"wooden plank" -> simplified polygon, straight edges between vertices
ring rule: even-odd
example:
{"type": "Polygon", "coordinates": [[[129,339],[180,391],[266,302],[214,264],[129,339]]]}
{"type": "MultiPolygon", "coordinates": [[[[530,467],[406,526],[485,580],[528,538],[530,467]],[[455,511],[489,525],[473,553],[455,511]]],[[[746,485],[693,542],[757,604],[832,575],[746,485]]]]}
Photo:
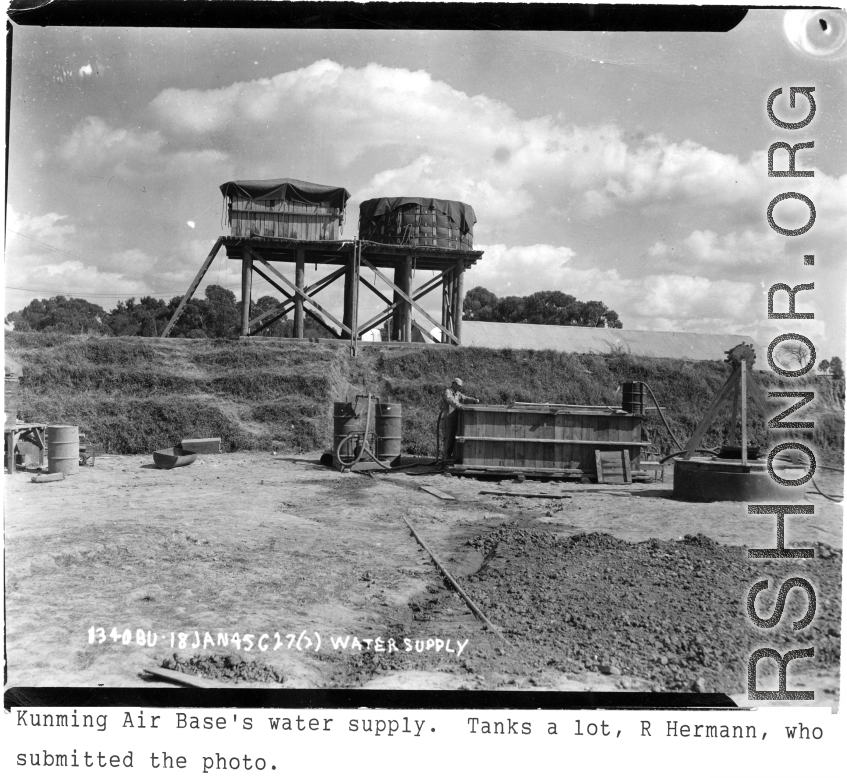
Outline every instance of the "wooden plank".
{"type": "Polygon", "coordinates": [[[619,442],[621,439],[621,427],[624,417],[608,416],[606,419],[608,427],[608,434],[609,440],[619,442]]]}
{"type": "Polygon", "coordinates": [[[728,445],[733,447],[736,443],[736,432],[738,415],[739,388],[737,384],[733,395],[730,425],[728,440],[728,445]]]}
{"type": "MultiPolygon", "coordinates": [[[[294,309],[294,298],[282,287],[268,275],[262,271],[260,267],[254,266],[254,272],[258,274],[284,296],[288,298],[287,306],[281,313],[277,307],[277,314],[272,318],[267,320],[260,326],[253,331],[251,336],[255,335],[272,324],[290,310],[294,309]]],[[[341,335],[332,328],[327,322],[320,319],[314,312],[307,308],[304,308],[304,313],[311,318],[320,324],[335,336],[336,339],[340,339],[341,335]]],[[[313,287],[321,286],[312,293],[319,291],[328,284],[320,285],[321,282],[317,282],[313,287]]],[[[286,340],[309,340],[304,338],[291,338],[286,340]]],[[[309,289],[307,286],[307,293],[309,289]]]]}
{"type": "Polygon", "coordinates": [[[455,501],[457,498],[434,487],[428,486],[421,486],[420,488],[425,491],[437,497],[442,500],[448,500],[455,501]]]}
{"type": "Polygon", "coordinates": [[[512,466],[516,465],[515,457],[514,428],[514,423],[512,415],[508,414],[503,414],[504,432],[504,466],[512,466]]]}
{"type": "MultiPolygon", "coordinates": [[[[567,467],[572,459],[573,446],[572,444],[558,444],[554,447],[554,451],[558,453],[559,459],[558,463],[565,467],[567,467]],[[561,449],[556,446],[561,445],[561,449]]],[[[554,437],[556,441],[561,441],[570,436],[565,429],[567,422],[566,417],[556,414],[554,417],[554,437]]]]}
{"type": "Polygon", "coordinates": [[[602,451],[598,449],[595,453],[598,483],[631,483],[631,472],[629,466],[629,457],[627,451],[602,451]]]}
{"type": "MultiPolygon", "coordinates": [[[[419,305],[415,301],[414,295],[408,295],[394,283],[391,281],[367,260],[363,258],[361,262],[375,272],[375,274],[391,287],[403,301],[410,303],[417,311],[435,326],[444,332],[446,331],[432,316],[419,305]]],[[[459,339],[451,333],[447,333],[454,343],[459,344],[459,339]]]]}
{"type": "Polygon", "coordinates": [[[293,283],[274,268],[266,261],[254,253],[254,259],[258,258],[262,265],[273,273],[277,278],[290,287],[301,296],[302,300],[308,302],[320,311],[323,315],[349,335],[351,332],[350,328],[346,326],[334,316],[327,311],[302,288],[293,283]]]}
{"type": "MultiPolygon", "coordinates": [[[[260,268],[255,268],[255,272],[259,273],[264,279],[270,283],[286,298],[286,302],[281,303],[280,305],[262,314],[249,322],[251,328],[257,324],[264,322],[268,318],[274,317],[278,318],[286,314],[294,308],[292,295],[269,279],[266,274],[262,272],[260,268]]],[[[318,281],[306,287],[306,292],[313,295],[319,292],[346,272],[346,268],[342,267],[326,276],[318,281]]]]}
{"type": "Polygon", "coordinates": [[[515,417],[515,434],[514,438],[515,446],[515,466],[521,468],[528,466],[526,454],[526,414],[520,411],[515,417]]]}
{"type": "MultiPolygon", "coordinates": [[[[64,480],[65,474],[61,472],[57,473],[39,475],[31,478],[31,483],[45,483],[64,480]]],[[[10,473],[15,473],[14,464],[9,470],[10,473]]]]}
{"type": "Polygon", "coordinates": [[[492,442],[490,436],[494,433],[496,422],[494,413],[490,411],[484,411],[480,414],[482,423],[483,435],[486,439],[482,444],[482,455],[484,463],[496,464],[500,464],[501,459],[498,455],[498,451],[496,450],[497,442],[492,442]]]}
{"type": "MultiPolygon", "coordinates": [[[[591,446],[638,447],[649,447],[652,443],[644,442],[625,442],[602,440],[551,440],[549,445],[579,444],[583,446],[591,446]]],[[[485,440],[500,441],[513,440],[516,444],[525,443],[538,443],[539,439],[534,437],[524,438],[500,438],[477,436],[467,436],[463,435],[459,437],[463,441],[481,441],[485,440]]]]}
{"type": "MultiPolygon", "coordinates": [[[[543,457],[543,463],[545,468],[558,466],[564,466],[562,462],[556,462],[556,457],[557,447],[552,443],[542,443],[543,457]]],[[[544,417],[543,433],[542,438],[551,441],[555,439],[555,423],[556,419],[555,415],[547,413],[544,417]]]]}
{"type": "Polygon", "coordinates": [[[576,461],[581,469],[590,470],[594,466],[592,450],[587,446],[580,445],[585,438],[584,429],[584,423],[582,418],[568,414],[563,417],[567,419],[570,426],[570,437],[566,434],[562,440],[572,440],[571,461],[576,461]]]}
{"type": "Polygon", "coordinates": [[[703,418],[686,444],[686,450],[683,456],[683,460],[689,460],[694,452],[699,447],[703,436],[714,420],[721,404],[728,396],[733,389],[740,378],[740,366],[734,370],[712,402],[709,408],[703,418]]]}
{"type": "MultiPolygon", "coordinates": [[[[497,423],[495,431],[498,436],[508,438],[507,431],[507,415],[500,413],[496,414],[497,423]]],[[[506,446],[508,445],[507,441],[501,441],[497,444],[499,455],[499,461],[504,467],[506,464],[506,446]]]]}
{"type": "Polygon", "coordinates": [[[605,441],[611,441],[609,417],[605,416],[596,418],[597,426],[597,439],[605,441]]]}
{"type": "Polygon", "coordinates": [[[165,339],[172,330],[183,311],[187,303],[191,298],[196,290],[218,252],[223,242],[223,237],[219,236],[212,249],[182,299],[177,308],[160,337],[165,339]]]}
{"type": "MultiPolygon", "coordinates": [[[[305,250],[299,247],[296,251],[295,274],[295,282],[293,286],[296,292],[293,325],[293,334],[295,338],[302,338],[304,335],[304,310],[305,292],[301,291],[305,288],[305,250]]],[[[277,274],[288,283],[288,279],[284,279],[283,274],[277,274]]]]}
{"type": "Polygon", "coordinates": [[[532,467],[543,467],[543,460],[540,459],[540,446],[537,442],[538,426],[539,419],[537,413],[533,412],[526,415],[526,436],[527,440],[526,455],[526,465],[532,467]]]}
{"type": "Polygon", "coordinates": [[[482,490],[478,493],[482,495],[506,496],[548,499],[572,499],[571,495],[539,493],[513,492],[507,491],[482,490]]]}
{"type": "MultiPolygon", "coordinates": [[[[358,328],[359,332],[362,334],[380,325],[393,315],[395,308],[398,307],[401,301],[396,302],[398,303],[391,302],[388,307],[358,328]]],[[[418,288],[412,297],[416,300],[430,292],[437,284],[443,274],[440,275],[418,288]]],[[[389,299],[382,292],[378,290],[360,274],[360,281],[377,294],[388,303],[389,299]]]]}

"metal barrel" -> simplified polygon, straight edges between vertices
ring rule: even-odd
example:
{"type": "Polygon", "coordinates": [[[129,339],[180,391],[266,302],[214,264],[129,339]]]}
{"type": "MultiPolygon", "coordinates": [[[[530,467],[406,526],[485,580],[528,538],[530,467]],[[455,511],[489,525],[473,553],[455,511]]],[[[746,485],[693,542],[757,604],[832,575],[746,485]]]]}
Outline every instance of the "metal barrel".
{"type": "Polygon", "coordinates": [[[19,380],[16,378],[5,377],[4,394],[5,426],[15,426],[19,404],[19,380]]]}
{"type": "Polygon", "coordinates": [[[638,415],[643,415],[644,411],[643,386],[642,382],[626,382],[622,384],[623,397],[622,400],[622,409],[627,412],[638,415]]]}
{"type": "Polygon", "coordinates": [[[79,473],[79,431],[77,426],[60,425],[62,426],[47,426],[48,473],[63,473],[67,475],[79,473]]]}
{"type": "Polygon", "coordinates": [[[383,460],[392,460],[400,456],[401,448],[402,405],[398,403],[382,403],[377,406],[376,419],[376,433],[378,440],[378,459],[383,460]]]}
{"type": "MultiPolygon", "coordinates": [[[[356,408],[351,402],[334,402],[334,432],[333,455],[335,454],[340,442],[348,435],[353,432],[364,433],[367,416],[367,403],[360,403],[356,408]]],[[[340,453],[342,457],[347,458],[353,457],[358,442],[353,438],[345,443],[342,447],[340,453]]]]}

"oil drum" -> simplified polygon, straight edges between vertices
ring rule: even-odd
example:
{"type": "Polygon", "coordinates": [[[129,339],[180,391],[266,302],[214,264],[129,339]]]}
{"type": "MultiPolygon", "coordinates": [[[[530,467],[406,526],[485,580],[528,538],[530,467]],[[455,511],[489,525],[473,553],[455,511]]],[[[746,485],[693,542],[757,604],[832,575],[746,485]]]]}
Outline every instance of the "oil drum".
{"type": "Polygon", "coordinates": [[[380,403],[376,410],[376,433],[378,440],[378,460],[392,460],[400,456],[401,446],[402,405],[398,403],[380,403]]]}
{"type": "MultiPolygon", "coordinates": [[[[361,433],[360,438],[364,435],[367,418],[367,402],[355,405],[348,402],[334,402],[334,432],[333,455],[335,456],[339,445],[343,439],[353,432],[361,433]]],[[[347,459],[355,456],[355,450],[359,444],[356,438],[350,438],[341,448],[340,454],[342,458],[347,459]]]]}
{"type": "Polygon", "coordinates": [[[48,473],[63,473],[67,475],[78,473],[80,452],[79,437],[79,430],[77,426],[59,425],[47,427],[47,435],[48,473]]]}
{"type": "Polygon", "coordinates": [[[622,407],[624,411],[636,415],[643,415],[644,411],[643,388],[643,382],[626,382],[622,384],[623,397],[622,398],[622,407]]]}

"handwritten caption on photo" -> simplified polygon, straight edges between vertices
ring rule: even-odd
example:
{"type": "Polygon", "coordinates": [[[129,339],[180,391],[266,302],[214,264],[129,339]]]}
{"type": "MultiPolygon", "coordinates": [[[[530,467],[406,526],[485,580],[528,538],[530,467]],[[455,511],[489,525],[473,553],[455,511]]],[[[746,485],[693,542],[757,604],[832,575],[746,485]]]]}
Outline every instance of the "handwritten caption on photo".
{"type": "Polygon", "coordinates": [[[158,633],[154,630],[91,626],[88,631],[88,644],[93,645],[108,643],[142,647],[167,647],[180,650],[197,649],[232,648],[249,652],[258,650],[263,653],[269,651],[294,650],[302,652],[326,650],[339,651],[373,651],[377,653],[439,653],[461,655],[469,643],[469,639],[432,637],[420,638],[385,638],[381,636],[367,638],[353,635],[331,635],[324,637],[317,631],[284,634],[280,632],[256,634],[252,633],[195,631],[158,633]]]}

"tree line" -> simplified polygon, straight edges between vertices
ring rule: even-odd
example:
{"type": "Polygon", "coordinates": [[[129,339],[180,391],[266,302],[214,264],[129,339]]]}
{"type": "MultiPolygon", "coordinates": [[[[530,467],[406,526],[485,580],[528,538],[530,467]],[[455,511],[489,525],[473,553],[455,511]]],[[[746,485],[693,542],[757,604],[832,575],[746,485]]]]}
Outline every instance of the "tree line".
{"type": "MultiPolygon", "coordinates": [[[[4,321],[20,332],[34,331],[121,336],[157,337],[161,335],[180,303],[182,297],[174,297],[168,302],[148,296],[136,301],[134,297],[118,303],[110,312],[101,306],[79,298],[57,296],[49,299],[34,300],[21,310],[7,315],[4,321]]],[[[171,337],[194,338],[236,338],[241,332],[242,305],[233,292],[221,286],[212,284],[207,287],[203,298],[195,297],[189,300],[171,333],[171,337]]],[[[291,337],[293,333],[293,321],[286,316],[267,327],[260,335],[268,337],[291,337]]],[[[269,294],[250,304],[250,320],[281,305],[281,301],[269,294]]],[[[333,337],[332,331],[307,315],[303,332],[306,337],[333,337]]]]}
{"type": "MultiPolygon", "coordinates": [[[[87,300],[59,295],[48,299],[34,300],[22,309],[5,316],[5,322],[19,332],[35,331],[124,336],[156,337],[161,335],[180,303],[182,297],[174,297],[168,302],[148,296],[120,301],[110,312],[87,300]]],[[[598,301],[581,302],[571,295],[558,291],[541,291],[524,297],[514,296],[499,298],[483,287],[475,287],[466,294],[463,303],[463,320],[572,326],[622,328],[622,324],[617,313],[598,301]]],[[[241,335],[242,304],[231,290],[213,283],[206,288],[204,297],[194,297],[189,300],[171,333],[172,338],[232,338],[241,335]]],[[[304,337],[334,338],[318,312],[313,312],[315,318],[306,315],[304,322],[304,337]]],[[[258,335],[266,337],[293,337],[293,321],[286,316],[263,329],[258,335]]],[[[819,363],[817,371],[841,382],[845,375],[841,359],[837,356],[819,363]]],[[[250,304],[250,320],[279,306],[282,302],[269,294],[250,304]]],[[[784,355],[802,364],[806,354],[792,353],[784,355]]],[[[382,340],[388,340],[387,325],[381,330],[382,340]]]]}
{"type": "Polygon", "coordinates": [[[507,322],[567,326],[623,328],[618,314],[599,301],[581,302],[571,295],[560,291],[541,291],[523,297],[511,296],[500,298],[483,287],[475,287],[466,294],[463,306],[463,319],[469,321],[507,322]]]}

